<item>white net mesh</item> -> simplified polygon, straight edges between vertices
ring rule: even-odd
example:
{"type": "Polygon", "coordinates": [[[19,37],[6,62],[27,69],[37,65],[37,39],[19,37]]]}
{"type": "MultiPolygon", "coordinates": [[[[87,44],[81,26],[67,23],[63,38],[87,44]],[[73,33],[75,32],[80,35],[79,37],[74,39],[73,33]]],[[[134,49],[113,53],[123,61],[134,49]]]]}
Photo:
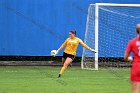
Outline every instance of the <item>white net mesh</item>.
{"type": "MultiPolygon", "coordinates": [[[[137,23],[140,23],[140,7],[136,7],[110,6],[99,6],[99,15],[98,19],[99,21],[98,28],[99,26],[98,35],[98,63],[99,67],[127,67],[131,65],[132,64],[123,61],[123,57],[126,45],[127,45],[128,41],[136,36],[135,27],[137,23]]],[[[96,44],[95,43],[95,7],[94,5],[90,5],[88,14],[87,19],[87,25],[86,29],[87,29],[85,37],[85,43],[92,48],[95,49],[96,44]]],[[[84,49],[83,51],[82,62],[82,68],[94,69],[95,67],[95,55],[91,52],[87,50],[84,49]]]]}

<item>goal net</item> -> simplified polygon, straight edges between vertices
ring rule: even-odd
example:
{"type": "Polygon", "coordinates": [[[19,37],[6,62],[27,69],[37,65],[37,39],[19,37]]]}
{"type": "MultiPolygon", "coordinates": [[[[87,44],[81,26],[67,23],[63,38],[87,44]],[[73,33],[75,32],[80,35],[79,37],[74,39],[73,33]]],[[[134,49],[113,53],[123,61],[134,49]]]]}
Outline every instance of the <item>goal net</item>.
{"type": "Polygon", "coordinates": [[[95,54],[88,50],[84,49],[83,50],[81,66],[82,69],[94,69],[98,70],[98,67],[130,67],[132,63],[124,62],[123,58],[125,49],[128,42],[128,41],[136,36],[135,27],[137,23],[140,23],[140,4],[113,4],[101,3],[97,3],[95,4],[90,4],[88,10],[87,20],[86,27],[85,39],[84,42],[90,47],[94,49],[99,52],[95,54]]]}

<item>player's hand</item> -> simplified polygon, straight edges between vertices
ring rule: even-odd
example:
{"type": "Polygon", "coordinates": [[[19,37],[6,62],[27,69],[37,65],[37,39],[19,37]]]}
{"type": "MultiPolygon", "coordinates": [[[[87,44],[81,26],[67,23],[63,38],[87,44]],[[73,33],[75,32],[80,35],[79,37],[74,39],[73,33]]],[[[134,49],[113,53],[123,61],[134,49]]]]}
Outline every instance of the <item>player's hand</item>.
{"type": "Polygon", "coordinates": [[[90,52],[91,50],[92,52],[97,53],[97,51],[95,51],[95,50],[90,48],[90,52]]]}
{"type": "Polygon", "coordinates": [[[129,62],[132,62],[133,61],[133,57],[129,56],[128,59],[129,62]]]}

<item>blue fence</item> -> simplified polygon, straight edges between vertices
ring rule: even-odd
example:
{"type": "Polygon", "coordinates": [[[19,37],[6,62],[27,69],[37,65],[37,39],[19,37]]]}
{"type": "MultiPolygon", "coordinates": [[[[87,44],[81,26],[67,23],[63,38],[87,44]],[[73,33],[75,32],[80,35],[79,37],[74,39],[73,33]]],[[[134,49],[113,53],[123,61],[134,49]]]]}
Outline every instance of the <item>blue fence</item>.
{"type": "MultiPolygon", "coordinates": [[[[16,55],[21,56],[19,55],[26,56],[49,56],[52,49],[58,49],[65,39],[69,36],[68,34],[69,30],[74,29],[77,31],[77,36],[81,38],[83,40],[84,38],[86,21],[88,5],[91,3],[100,2],[104,2],[101,0],[84,0],[86,1],[78,0],[0,0],[0,55],[16,55]]],[[[117,3],[139,3],[139,1],[137,0],[129,0],[125,1],[121,0],[116,1],[112,0],[106,0],[106,2],[117,3]]],[[[80,45],[78,49],[77,55],[80,56],[82,55],[82,48],[80,45]]],[[[63,55],[61,51],[59,55],[63,55]]]]}

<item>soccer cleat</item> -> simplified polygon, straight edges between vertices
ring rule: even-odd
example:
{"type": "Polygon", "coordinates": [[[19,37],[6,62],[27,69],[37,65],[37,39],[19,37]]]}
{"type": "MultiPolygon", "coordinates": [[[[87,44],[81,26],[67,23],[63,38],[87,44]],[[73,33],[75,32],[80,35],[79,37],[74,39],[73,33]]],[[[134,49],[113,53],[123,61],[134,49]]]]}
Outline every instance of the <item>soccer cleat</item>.
{"type": "Polygon", "coordinates": [[[60,78],[61,76],[61,74],[59,74],[57,78],[60,78]]]}

